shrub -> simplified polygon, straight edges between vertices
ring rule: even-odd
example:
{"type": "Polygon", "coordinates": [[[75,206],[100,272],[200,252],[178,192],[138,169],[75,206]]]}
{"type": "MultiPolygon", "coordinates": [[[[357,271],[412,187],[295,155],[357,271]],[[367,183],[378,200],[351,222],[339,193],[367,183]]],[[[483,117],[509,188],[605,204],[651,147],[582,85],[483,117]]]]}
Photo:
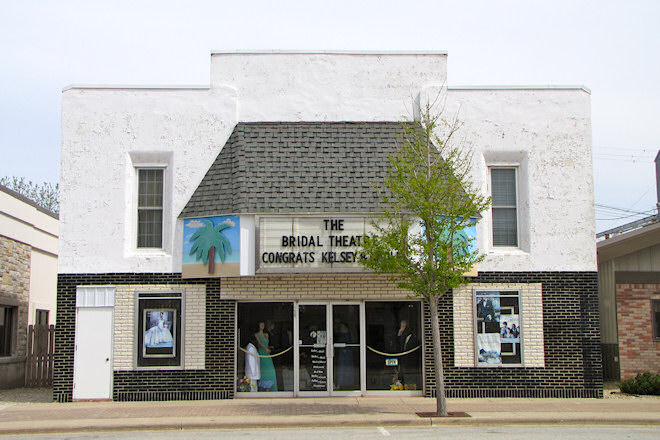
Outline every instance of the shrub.
{"type": "Polygon", "coordinates": [[[649,372],[643,372],[645,373],[640,373],[634,378],[623,381],[620,385],[620,390],[625,393],[631,394],[652,395],[660,395],[660,374],[653,374],[649,372]]]}

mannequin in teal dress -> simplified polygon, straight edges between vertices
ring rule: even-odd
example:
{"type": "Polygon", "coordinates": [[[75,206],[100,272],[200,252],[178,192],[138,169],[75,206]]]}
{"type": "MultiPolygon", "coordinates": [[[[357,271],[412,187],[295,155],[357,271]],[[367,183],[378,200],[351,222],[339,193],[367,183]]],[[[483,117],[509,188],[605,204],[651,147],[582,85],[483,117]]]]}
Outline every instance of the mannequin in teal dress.
{"type": "MultiPolygon", "coordinates": [[[[261,376],[258,387],[263,388],[267,391],[278,391],[276,372],[273,363],[272,358],[268,357],[260,357],[260,364],[261,376]]],[[[269,346],[269,334],[264,331],[265,327],[265,322],[259,322],[259,331],[255,334],[255,338],[258,344],[258,351],[260,355],[271,355],[271,350],[269,346]]]]}

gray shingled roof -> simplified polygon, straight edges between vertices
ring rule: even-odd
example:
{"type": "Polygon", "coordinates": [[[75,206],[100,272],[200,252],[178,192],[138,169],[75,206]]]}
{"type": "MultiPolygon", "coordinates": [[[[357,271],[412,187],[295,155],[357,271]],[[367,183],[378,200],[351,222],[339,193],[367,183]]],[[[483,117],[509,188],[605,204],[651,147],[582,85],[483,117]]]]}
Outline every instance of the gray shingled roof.
{"type": "Polygon", "coordinates": [[[399,122],[271,122],[267,123],[239,123],[183,210],[179,217],[198,217],[233,213],[370,213],[382,211],[374,184],[381,182],[389,165],[388,157],[399,145],[403,131],[399,122]]]}

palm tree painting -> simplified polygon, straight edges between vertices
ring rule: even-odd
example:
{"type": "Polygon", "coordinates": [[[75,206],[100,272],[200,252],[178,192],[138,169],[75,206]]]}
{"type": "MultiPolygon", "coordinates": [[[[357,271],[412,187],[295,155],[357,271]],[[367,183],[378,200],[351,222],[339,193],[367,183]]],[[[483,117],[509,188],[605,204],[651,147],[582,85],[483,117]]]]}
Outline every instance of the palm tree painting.
{"type": "Polygon", "coordinates": [[[194,242],[190,251],[189,255],[195,254],[198,261],[201,259],[204,265],[208,263],[208,273],[213,274],[215,270],[215,255],[217,251],[221,263],[225,261],[226,255],[232,252],[229,240],[225,236],[222,231],[230,227],[228,223],[222,223],[216,226],[208,219],[203,219],[205,226],[196,231],[189,239],[194,242]]]}

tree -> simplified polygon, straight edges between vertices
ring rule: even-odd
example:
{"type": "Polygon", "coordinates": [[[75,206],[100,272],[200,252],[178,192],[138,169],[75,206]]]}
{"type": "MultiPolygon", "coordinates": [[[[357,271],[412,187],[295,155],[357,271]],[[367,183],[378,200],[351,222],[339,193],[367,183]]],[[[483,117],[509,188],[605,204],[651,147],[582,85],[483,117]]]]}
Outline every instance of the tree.
{"type": "Polygon", "coordinates": [[[470,241],[463,230],[478,220],[479,214],[489,208],[490,198],[479,194],[470,181],[471,155],[455,145],[454,136],[461,125],[457,119],[447,121],[432,113],[432,105],[428,105],[413,122],[402,123],[404,132],[400,149],[389,157],[390,166],[380,189],[384,215],[372,224],[373,232],[365,236],[360,263],[378,273],[389,274],[399,287],[411,291],[415,297],[421,297],[430,306],[436,378],[437,415],[447,416],[438,309],[439,299],[446,292],[469,282],[465,275],[475,264],[484,258],[475,250],[470,250],[470,241]]]}
{"type": "Polygon", "coordinates": [[[39,184],[33,182],[22,177],[11,176],[13,177],[4,176],[0,180],[0,184],[20,194],[34,202],[41,207],[56,214],[59,214],[59,183],[54,184],[46,182],[39,184]]]}
{"type": "Polygon", "coordinates": [[[197,254],[195,259],[199,260],[202,259],[204,265],[208,263],[208,273],[212,275],[214,271],[215,255],[216,250],[221,261],[224,262],[227,254],[231,253],[231,247],[229,241],[221,232],[231,226],[226,223],[222,223],[214,227],[212,222],[208,219],[204,219],[205,227],[200,229],[193,234],[191,238],[194,242],[189,255],[197,254]]]}

